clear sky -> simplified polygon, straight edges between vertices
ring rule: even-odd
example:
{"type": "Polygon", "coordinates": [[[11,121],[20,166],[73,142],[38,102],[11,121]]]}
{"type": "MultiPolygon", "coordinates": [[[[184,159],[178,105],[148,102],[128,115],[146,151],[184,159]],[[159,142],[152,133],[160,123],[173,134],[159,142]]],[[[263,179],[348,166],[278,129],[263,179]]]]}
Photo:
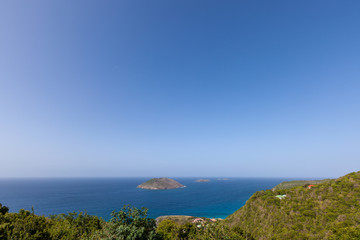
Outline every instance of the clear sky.
{"type": "Polygon", "coordinates": [[[185,0],[180,1],[158,0],[131,0],[95,1],[85,0],[33,1],[2,0],[0,7],[0,177],[116,177],[139,176],[220,176],[247,177],[337,177],[360,169],[360,1],[303,0],[295,1],[258,0],[240,1],[185,0]]]}

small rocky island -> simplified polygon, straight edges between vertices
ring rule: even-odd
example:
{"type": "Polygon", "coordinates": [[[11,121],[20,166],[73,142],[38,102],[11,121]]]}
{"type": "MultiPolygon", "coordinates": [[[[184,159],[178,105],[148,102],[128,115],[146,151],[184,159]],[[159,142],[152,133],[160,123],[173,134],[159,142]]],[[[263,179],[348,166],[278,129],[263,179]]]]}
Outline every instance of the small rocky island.
{"type": "Polygon", "coordinates": [[[153,178],[137,186],[137,188],[147,189],[152,190],[158,190],[173,189],[185,187],[185,186],[176,181],[172,179],[166,178],[153,178]]]}
{"type": "Polygon", "coordinates": [[[208,182],[211,180],[207,179],[197,179],[199,180],[195,180],[195,182],[208,182]]]}

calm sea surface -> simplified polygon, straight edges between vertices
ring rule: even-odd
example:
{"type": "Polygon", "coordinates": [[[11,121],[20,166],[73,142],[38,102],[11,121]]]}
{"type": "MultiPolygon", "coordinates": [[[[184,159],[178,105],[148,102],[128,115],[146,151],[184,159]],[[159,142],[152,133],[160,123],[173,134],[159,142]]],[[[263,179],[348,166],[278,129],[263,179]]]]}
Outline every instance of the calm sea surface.
{"type": "Polygon", "coordinates": [[[11,212],[16,212],[22,208],[29,210],[34,206],[35,213],[41,215],[47,215],[87,210],[89,214],[96,215],[105,219],[110,219],[110,213],[114,210],[120,210],[123,205],[128,204],[138,207],[145,207],[149,209],[149,216],[154,217],[165,215],[187,215],[207,217],[217,217],[224,218],[240,208],[255,191],[270,189],[279,183],[289,179],[265,178],[229,178],[229,180],[221,180],[210,178],[210,182],[197,183],[195,178],[172,178],[187,186],[185,188],[169,190],[149,190],[139,189],[135,187],[150,178],[90,178],[88,179],[0,179],[0,203],[9,207],[11,212]]]}

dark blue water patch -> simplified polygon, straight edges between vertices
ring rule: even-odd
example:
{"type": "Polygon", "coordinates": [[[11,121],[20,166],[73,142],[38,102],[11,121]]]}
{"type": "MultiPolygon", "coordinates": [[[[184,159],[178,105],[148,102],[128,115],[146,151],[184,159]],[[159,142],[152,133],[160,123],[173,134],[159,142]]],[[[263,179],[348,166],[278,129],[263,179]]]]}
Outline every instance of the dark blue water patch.
{"type": "Polygon", "coordinates": [[[141,183],[148,180],[148,178],[90,178],[68,179],[0,179],[0,203],[9,207],[11,212],[16,212],[22,208],[29,210],[34,207],[36,214],[45,215],[57,214],[85,210],[90,214],[98,216],[108,220],[112,211],[121,209],[123,205],[129,204],[136,207],[145,207],[149,209],[149,216],[154,218],[163,215],[186,215],[208,217],[217,217],[224,218],[243,206],[252,194],[260,190],[270,189],[281,182],[290,179],[278,178],[231,178],[227,180],[219,180],[215,178],[210,178],[210,182],[195,182],[196,178],[173,178],[187,187],[170,190],[148,190],[135,188],[141,183]]]}

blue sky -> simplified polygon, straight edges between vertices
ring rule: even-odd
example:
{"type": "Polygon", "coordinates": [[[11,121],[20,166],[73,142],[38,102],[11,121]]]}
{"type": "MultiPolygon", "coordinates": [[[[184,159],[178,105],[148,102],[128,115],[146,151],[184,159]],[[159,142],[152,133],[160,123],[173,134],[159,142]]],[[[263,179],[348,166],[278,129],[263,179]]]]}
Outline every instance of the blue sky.
{"type": "Polygon", "coordinates": [[[255,177],[337,177],[360,168],[360,1],[354,1],[158,1],[88,1],[59,1],[0,1],[0,145],[1,177],[117,177],[140,176],[213,176],[255,177]]]}

